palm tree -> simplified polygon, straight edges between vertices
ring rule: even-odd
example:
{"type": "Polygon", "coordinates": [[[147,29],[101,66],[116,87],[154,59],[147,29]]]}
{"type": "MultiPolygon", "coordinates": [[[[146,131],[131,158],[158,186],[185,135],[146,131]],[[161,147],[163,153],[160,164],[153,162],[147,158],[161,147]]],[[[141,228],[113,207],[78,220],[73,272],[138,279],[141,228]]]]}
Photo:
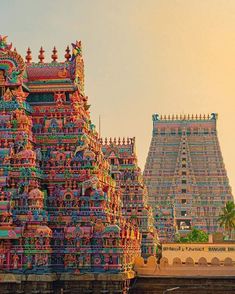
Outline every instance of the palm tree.
{"type": "Polygon", "coordinates": [[[235,229],[235,205],[233,201],[228,201],[225,206],[222,210],[222,214],[220,215],[218,219],[220,227],[223,227],[228,231],[229,235],[230,240],[231,238],[232,230],[235,229]]]}

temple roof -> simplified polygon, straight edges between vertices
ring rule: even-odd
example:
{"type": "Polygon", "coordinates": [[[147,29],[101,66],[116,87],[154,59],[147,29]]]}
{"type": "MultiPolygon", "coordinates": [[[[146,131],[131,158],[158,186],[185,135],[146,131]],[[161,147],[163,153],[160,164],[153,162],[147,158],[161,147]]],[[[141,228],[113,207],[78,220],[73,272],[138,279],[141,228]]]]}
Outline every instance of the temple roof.
{"type": "Polygon", "coordinates": [[[69,63],[59,62],[61,63],[55,62],[57,63],[45,63],[41,64],[37,63],[33,63],[29,65],[26,66],[27,78],[28,82],[32,82],[36,80],[42,80],[53,79],[57,80],[72,79],[71,72],[71,64],[69,63]]]}
{"type": "Polygon", "coordinates": [[[101,138],[102,150],[103,154],[104,152],[105,157],[112,158],[136,158],[135,141],[135,137],[131,138],[126,138],[128,139],[123,138],[121,141],[120,137],[118,140],[110,138],[108,141],[106,137],[103,141],[101,138]]]}
{"type": "Polygon", "coordinates": [[[60,90],[61,91],[75,91],[76,87],[73,82],[74,78],[72,73],[73,71],[73,64],[70,62],[56,62],[52,63],[36,63],[28,64],[26,68],[26,76],[24,80],[24,84],[26,85],[30,92],[51,92],[60,90]]]}
{"type": "Polygon", "coordinates": [[[56,48],[54,46],[51,57],[53,61],[44,63],[45,56],[44,55],[45,50],[41,47],[38,58],[39,58],[39,62],[32,62],[31,50],[29,48],[25,60],[14,50],[12,52],[12,46],[7,44],[6,37],[1,37],[1,43],[0,52],[0,74],[4,73],[5,74],[0,76],[0,83],[3,86],[9,86],[20,85],[30,93],[55,92],[73,92],[78,89],[81,94],[84,94],[84,66],[81,51],[81,42],[72,43],[72,54],[70,54],[70,50],[67,46],[65,57],[65,61],[61,62],[57,61],[58,57],[56,48]]]}
{"type": "Polygon", "coordinates": [[[156,121],[173,122],[171,121],[178,122],[188,122],[197,121],[195,122],[202,121],[206,121],[215,120],[218,118],[218,114],[217,113],[205,114],[197,114],[193,115],[189,114],[169,115],[161,115],[156,113],[152,115],[152,119],[154,123],[156,121]]]}

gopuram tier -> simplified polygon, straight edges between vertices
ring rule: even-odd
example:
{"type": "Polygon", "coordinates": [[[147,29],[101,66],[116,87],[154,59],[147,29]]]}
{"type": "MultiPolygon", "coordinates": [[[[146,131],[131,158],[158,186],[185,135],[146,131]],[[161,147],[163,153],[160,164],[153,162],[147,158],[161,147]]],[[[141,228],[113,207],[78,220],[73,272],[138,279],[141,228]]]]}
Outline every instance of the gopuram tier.
{"type": "Polygon", "coordinates": [[[153,114],[153,129],[152,138],[146,163],[144,173],[144,179],[148,188],[149,196],[149,202],[153,209],[155,218],[155,223],[161,241],[174,241],[177,232],[182,236],[190,232],[193,227],[209,233],[217,232],[223,230],[219,227],[218,218],[222,209],[227,201],[233,201],[233,199],[220,148],[217,133],[217,114],[212,113],[211,115],[192,115],[160,116],[157,114],[153,114]]]}
{"type": "Polygon", "coordinates": [[[156,230],[154,226],[154,220],[151,206],[148,205],[148,196],[147,189],[143,182],[142,174],[137,161],[135,138],[111,139],[107,140],[107,137],[102,143],[102,150],[106,158],[109,162],[111,166],[111,174],[122,191],[122,212],[126,219],[134,225],[137,225],[142,235],[141,252],[142,257],[147,258],[147,257],[156,255],[158,248],[158,238],[156,230]]]}
{"type": "MultiPolygon", "coordinates": [[[[27,274],[61,274],[64,278],[67,274],[84,275],[91,273],[115,274],[131,272],[135,257],[140,255],[141,235],[137,226],[129,221],[122,213],[122,205],[121,190],[112,177],[109,164],[102,152],[102,146],[97,132],[90,119],[88,99],[84,92],[84,68],[80,41],[72,45],[72,53],[67,46],[64,62],[58,62],[57,49],[53,49],[51,62],[45,63],[44,49],[40,49],[37,63],[32,62],[31,49],[27,51],[26,62],[6,41],[6,37],[0,36],[0,230],[0,269],[2,273],[27,274]]],[[[106,285],[104,281],[98,286],[105,289],[106,285]]],[[[124,294],[127,284],[122,284],[124,294]]],[[[38,286],[34,284],[36,292],[38,286]]]]}

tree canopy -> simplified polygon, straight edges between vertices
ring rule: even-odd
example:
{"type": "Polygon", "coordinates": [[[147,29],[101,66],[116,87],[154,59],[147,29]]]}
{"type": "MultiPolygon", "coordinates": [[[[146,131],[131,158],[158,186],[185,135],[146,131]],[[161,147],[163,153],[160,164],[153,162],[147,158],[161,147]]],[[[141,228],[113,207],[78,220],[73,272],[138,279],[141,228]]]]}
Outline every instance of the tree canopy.
{"type": "Polygon", "coordinates": [[[230,238],[231,238],[231,234],[233,229],[235,229],[235,205],[233,201],[228,201],[225,206],[222,210],[222,214],[219,216],[218,220],[220,227],[223,227],[228,233],[230,238]]]}
{"type": "Polygon", "coordinates": [[[179,240],[180,243],[204,243],[208,242],[209,237],[208,233],[205,232],[201,230],[194,228],[193,227],[192,231],[185,236],[184,237],[180,237],[179,240]]]}

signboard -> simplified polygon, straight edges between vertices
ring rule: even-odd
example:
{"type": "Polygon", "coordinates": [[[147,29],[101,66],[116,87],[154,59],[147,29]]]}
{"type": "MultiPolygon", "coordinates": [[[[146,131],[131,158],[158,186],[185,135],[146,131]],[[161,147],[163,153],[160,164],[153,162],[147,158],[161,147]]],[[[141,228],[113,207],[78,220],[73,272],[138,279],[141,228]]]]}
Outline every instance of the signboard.
{"type": "Polygon", "coordinates": [[[180,258],[182,262],[185,262],[188,257],[191,257],[196,264],[201,257],[207,258],[206,259],[209,264],[213,258],[216,257],[221,261],[224,261],[225,258],[231,258],[235,262],[235,243],[197,243],[199,244],[193,243],[189,244],[183,243],[185,244],[179,243],[166,243],[162,245],[162,257],[166,257],[171,265],[175,257],[180,258]]]}

